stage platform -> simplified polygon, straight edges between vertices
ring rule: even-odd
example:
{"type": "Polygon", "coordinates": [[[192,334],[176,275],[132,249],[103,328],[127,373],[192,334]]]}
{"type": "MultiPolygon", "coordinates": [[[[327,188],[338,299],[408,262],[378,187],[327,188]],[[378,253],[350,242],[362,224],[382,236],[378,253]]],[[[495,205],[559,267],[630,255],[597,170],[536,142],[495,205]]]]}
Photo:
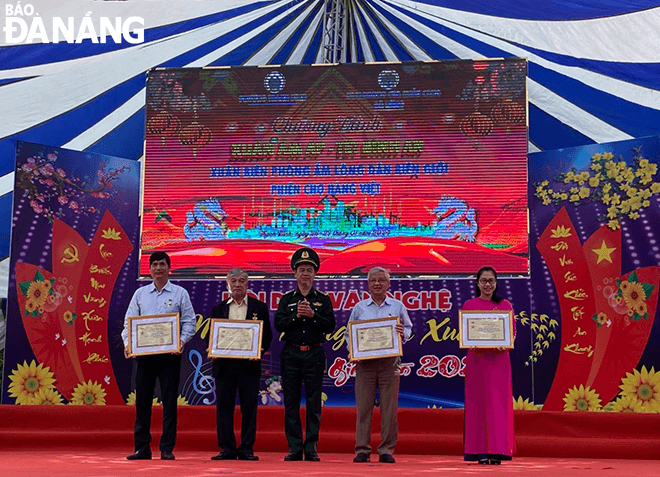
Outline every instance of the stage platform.
{"type": "MultiPolygon", "coordinates": [[[[660,414],[521,411],[515,411],[515,425],[518,457],[622,459],[660,459],[660,414]]],[[[132,433],[135,408],[128,406],[26,406],[3,405],[0,409],[0,451],[25,451],[39,449],[43,451],[92,452],[102,450],[124,455],[132,452],[132,433]]],[[[399,455],[461,456],[463,441],[463,409],[419,409],[399,408],[399,440],[396,451],[399,455]]],[[[215,406],[180,406],[176,452],[182,456],[189,452],[202,453],[208,457],[218,452],[215,429],[215,406]]],[[[324,407],[318,451],[322,454],[341,454],[346,462],[350,462],[354,446],[356,411],[350,407],[324,407]]],[[[278,453],[283,456],[287,449],[283,428],[283,407],[259,407],[256,453],[278,453]]],[[[157,450],[162,418],[162,408],[155,406],[152,429],[154,436],[153,449],[157,450]]],[[[377,409],[373,423],[373,447],[378,446],[380,417],[377,409]]],[[[235,423],[238,435],[241,414],[237,411],[235,423]]]]}
{"type": "Polygon", "coordinates": [[[499,466],[487,466],[463,462],[461,456],[396,454],[396,464],[356,464],[352,462],[353,455],[342,453],[321,453],[321,462],[283,462],[283,454],[279,452],[261,452],[259,462],[245,462],[239,461],[225,462],[211,461],[209,452],[183,450],[176,452],[176,461],[127,461],[124,453],[96,448],[87,450],[65,451],[51,451],[26,449],[14,452],[0,451],[0,474],[4,477],[114,477],[156,476],[161,477],[215,477],[227,475],[237,477],[399,477],[463,476],[578,477],[633,477],[658,475],[658,461],[646,460],[586,459],[567,459],[520,457],[499,466]]]}

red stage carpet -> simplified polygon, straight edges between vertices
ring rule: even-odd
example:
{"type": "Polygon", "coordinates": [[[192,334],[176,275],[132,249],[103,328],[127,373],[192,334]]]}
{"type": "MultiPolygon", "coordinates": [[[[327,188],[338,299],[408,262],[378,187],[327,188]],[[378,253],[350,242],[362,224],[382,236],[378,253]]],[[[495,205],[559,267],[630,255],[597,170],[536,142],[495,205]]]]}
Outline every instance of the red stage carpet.
{"type": "Polygon", "coordinates": [[[127,461],[124,453],[96,449],[84,451],[40,451],[26,450],[18,452],[0,451],[0,474],[4,477],[133,477],[137,476],[178,477],[216,477],[220,476],[249,477],[407,477],[462,476],[579,477],[653,477],[658,475],[659,461],[640,461],[605,459],[560,459],[525,457],[516,458],[499,466],[487,466],[465,463],[460,456],[429,456],[396,454],[396,464],[352,464],[352,454],[321,453],[322,462],[283,462],[283,453],[261,453],[259,462],[233,461],[229,463],[210,461],[210,453],[197,451],[176,451],[176,461],[127,461]]]}
{"type": "MultiPolygon", "coordinates": [[[[462,410],[432,409],[399,409],[400,435],[396,454],[397,464],[352,464],[355,427],[355,408],[324,408],[319,449],[322,463],[286,463],[282,461],[287,449],[283,431],[283,407],[260,407],[255,452],[262,457],[258,463],[243,462],[219,463],[208,460],[218,452],[215,434],[215,408],[211,406],[183,406],[179,408],[179,430],[174,462],[129,462],[124,457],[132,451],[132,433],[134,409],[128,406],[22,406],[0,405],[0,476],[46,475],[51,476],[78,475],[97,476],[160,475],[297,475],[376,476],[427,475],[446,471],[448,476],[486,471],[490,475],[537,475],[541,476],[596,475],[660,475],[660,463],[649,459],[660,459],[660,415],[655,414],[519,411],[514,415],[518,450],[514,460],[499,467],[470,465],[462,461],[462,410]],[[617,461],[611,459],[634,459],[638,461],[617,461]]],[[[154,437],[152,448],[157,458],[162,415],[160,407],[154,407],[153,425],[154,437]]],[[[375,448],[379,439],[379,416],[375,415],[373,432],[375,448]]]]}

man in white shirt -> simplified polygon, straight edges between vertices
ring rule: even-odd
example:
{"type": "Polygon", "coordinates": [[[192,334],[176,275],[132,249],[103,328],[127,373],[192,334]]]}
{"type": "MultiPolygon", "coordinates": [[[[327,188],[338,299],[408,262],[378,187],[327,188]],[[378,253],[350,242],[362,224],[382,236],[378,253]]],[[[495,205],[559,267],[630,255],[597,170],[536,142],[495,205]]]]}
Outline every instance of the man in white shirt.
{"type": "Polygon", "coordinates": [[[153,252],[150,257],[150,274],[153,279],[153,283],[136,290],[127,309],[122,337],[125,346],[124,353],[126,358],[131,358],[128,346],[128,317],[180,313],[180,341],[178,350],[173,353],[140,356],[136,358],[137,365],[136,376],[136,419],[134,429],[134,453],[126,457],[130,460],[152,459],[150,446],[151,438],[150,430],[152,405],[157,378],[160,384],[163,409],[163,431],[159,446],[162,460],[174,460],[173,449],[175,445],[177,422],[177,403],[183,347],[195,334],[195,314],[188,292],[183,288],[168,281],[171,265],[170,257],[164,252],[153,252]]]}
{"type": "MultiPolygon", "coordinates": [[[[237,460],[255,461],[259,458],[252,452],[256,437],[257,414],[262,361],[254,359],[226,358],[213,359],[212,375],[215,379],[216,393],[216,421],[218,444],[221,450],[212,460],[237,460]],[[241,444],[237,447],[234,428],[235,400],[238,391],[242,419],[241,432],[241,444]]],[[[233,320],[263,320],[261,348],[263,354],[269,349],[272,339],[272,331],[267,304],[247,295],[249,279],[245,271],[237,268],[229,271],[227,275],[227,285],[232,297],[214,306],[211,313],[211,318],[227,318],[233,320]]]]}
{"type": "MultiPolygon", "coordinates": [[[[398,427],[397,412],[401,362],[400,357],[386,357],[361,360],[356,364],[355,392],[357,411],[356,442],[354,463],[370,462],[371,423],[377,388],[380,394],[381,424],[381,443],[378,448],[380,463],[395,463],[393,455],[398,436],[398,427]]],[[[368,272],[367,278],[370,298],[360,301],[353,309],[348,321],[395,317],[399,317],[400,323],[396,325],[396,329],[405,342],[412,335],[412,324],[405,306],[399,301],[387,296],[390,285],[390,273],[382,267],[375,267],[368,272]]]]}

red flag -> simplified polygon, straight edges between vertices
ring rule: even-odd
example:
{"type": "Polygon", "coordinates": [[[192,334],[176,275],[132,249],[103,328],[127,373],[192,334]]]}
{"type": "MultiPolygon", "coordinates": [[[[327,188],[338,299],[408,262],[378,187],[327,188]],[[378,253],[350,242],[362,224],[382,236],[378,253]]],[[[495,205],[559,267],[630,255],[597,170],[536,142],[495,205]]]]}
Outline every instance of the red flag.
{"type": "Polygon", "coordinates": [[[562,410],[564,405],[563,399],[572,387],[582,385],[586,382],[592,367],[596,341],[596,323],[592,318],[595,312],[594,293],[585,255],[579,238],[566,210],[562,208],[555,216],[545,230],[536,245],[543,257],[551,273],[558,294],[561,311],[561,351],[553,383],[544,404],[544,410],[562,410]]]}
{"type": "MultiPolygon", "coordinates": [[[[78,355],[74,322],[78,315],[75,309],[77,299],[79,284],[85,260],[87,256],[89,246],[76,230],[55,217],[53,224],[53,234],[52,267],[53,273],[61,283],[57,288],[57,292],[62,298],[62,302],[57,311],[62,327],[62,334],[66,340],[66,345],[79,382],[83,382],[84,376],[78,355]]],[[[70,399],[70,395],[66,394],[65,398],[70,399]]]]}
{"type": "Polygon", "coordinates": [[[18,304],[24,327],[28,340],[38,362],[49,368],[53,372],[55,380],[55,386],[63,396],[70,398],[72,391],[79,381],[67,347],[69,340],[63,336],[62,329],[68,325],[63,322],[62,315],[58,310],[62,303],[63,296],[56,290],[66,285],[65,281],[56,277],[42,268],[28,263],[17,262],[15,267],[18,299],[18,304]]]}

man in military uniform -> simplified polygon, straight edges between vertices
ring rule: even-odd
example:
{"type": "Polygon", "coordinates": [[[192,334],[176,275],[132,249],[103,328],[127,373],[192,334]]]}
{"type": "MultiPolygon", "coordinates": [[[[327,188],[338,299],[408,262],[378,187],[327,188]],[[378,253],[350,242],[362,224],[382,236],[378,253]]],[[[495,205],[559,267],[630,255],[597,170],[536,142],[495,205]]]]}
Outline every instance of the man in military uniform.
{"type": "Polygon", "coordinates": [[[280,300],[274,322],[276,330],[282,334],[285,344],[281,353],[281,364],[282,380],[285,408],[285,433],[290,450],[284,461],[316,461],[320,461],[317,451],[317,446],[321,415],[321,400],[323,377],[326,365],[326,358],[323,345],[326,340],[326,334],[333,332],[335,325],[334,312],[330,298],[325,294],[313,288],[313,282],[320,265],[319,255],[311,248],[301,248],[292,255],[291,266],[298,285],[296,289],[285,294],[280,300]],[[301,388],[304,382],[305,389],[306,409],[306,432],[303,440],[300,412],[301,388]]]}

